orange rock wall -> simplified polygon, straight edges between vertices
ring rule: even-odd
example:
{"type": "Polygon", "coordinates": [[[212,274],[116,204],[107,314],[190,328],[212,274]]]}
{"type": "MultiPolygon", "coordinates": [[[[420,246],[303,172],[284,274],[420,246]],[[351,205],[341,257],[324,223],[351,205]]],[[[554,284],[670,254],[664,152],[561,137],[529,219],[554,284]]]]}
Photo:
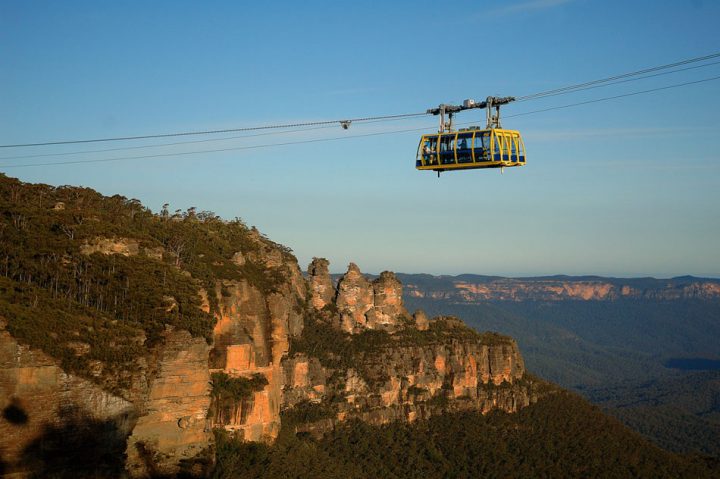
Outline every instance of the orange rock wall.
{"type": "Polygon", "coordinates": [[[105,391],[97,385],[62,370],[54,360],[41,351],[19,344],[5,329],[5,323],[0,318],[0,409],[4,412],[0,417],[0,456],[5,465],[5,474],[17,473],[19,477],[24,477],[24,472],[36,472],[24,459],[24,452],[44,442],[47,434],[62,434],[65,441],[70,444],[79,440],[72,435],[84,433],[74,426],[75,422],[104,424],[108,437],[96,439],[109,443],[122,442],[133,426],[136,416],[133,404],[125,399],[105,391]]]}
{"type": "Polygon", "coordinates": [[[147,477],[154,473],[170,475],[177,474],[180,460],[193,458],[209,447],[213,434],[206,429],[206,418],[210,404],[208,358],[210,348],[203,338],[194,338],[186,331],[168,332],[159,362],[157,374],[151,382],[147,399],[143,405],[143,411],[127,442],[127,470],[131,477],[147,477]],[[152,468],[148,467],[146,454],[152,458],[152,468]]]}

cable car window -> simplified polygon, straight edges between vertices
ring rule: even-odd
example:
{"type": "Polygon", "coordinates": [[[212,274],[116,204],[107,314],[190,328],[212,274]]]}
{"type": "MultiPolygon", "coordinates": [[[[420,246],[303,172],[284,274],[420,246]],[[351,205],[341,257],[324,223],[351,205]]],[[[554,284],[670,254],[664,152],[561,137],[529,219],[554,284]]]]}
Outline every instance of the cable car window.
{"type": "Polygon", "coordinates": [[[426,137],[423,147],[423,163],[426,165],[434,165],[438,164],[437,159],[437,137],[426,137]]]}
{"type": "Polygon", "coordinates": [[[494,134],[491,140],[493,155],[493,161],[502,161],[501,150],[501,145],[500,143],[502,139],[501,135],[494,134]]]}
{"type": "Polygon", "coordinates": [[[511,160],[511,161],[516,162],[518,161],[517,153],[516,138],[511,136],[508,136],[507,138],[510,144],[511,160]]]}
{"type": "Polygon", "coordinates": [[[440,151],[441,153],[447,151],[449,144],[450,136],[445,136],[447,137],[441,137],[440,140],[440,151]]]}
{"type": "Polygon", "coordinates": [[[472,152],[470,148],[472,141],[472,133],[462,133],[458,135],[457,142],[457,163],[472,163],[472,152]]]}
{"type": "Polygon", "coordinates": [[[473,143],[473,148],[480,149],[484,148],[483,147],[482,138],[482,133],[478,132],[475,137],[473,143]]]}
{"type": "Polygon", "coordinates": [[[489,150],[490,138],[489,134],[486,132],[477,132],[475,136],[473,148],[474,148],[475,158],[475,162],[482,161],[488,161],[488,156],[487,154],[489,150]]]}
{"type": "Polygon", "coordinates": [[[454,143],[455,135],[447,135],[440,138],[440,164],[455,164],[454,143]]]}

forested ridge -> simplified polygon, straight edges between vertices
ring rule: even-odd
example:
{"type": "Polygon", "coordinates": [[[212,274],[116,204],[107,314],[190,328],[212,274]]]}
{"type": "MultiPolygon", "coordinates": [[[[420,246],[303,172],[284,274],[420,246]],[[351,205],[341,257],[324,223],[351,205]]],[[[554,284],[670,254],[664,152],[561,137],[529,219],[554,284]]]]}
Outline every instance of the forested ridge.
{"type": "MultiPolygon", "coordinates": [[[[233,255],[240,250],[251,252],[258,249],[260,242],[271,242],[238,219],[226,221],[209,211],[168,211],[167,204],[157,215],[136,200],[117,195],[108,198],[89,188],[24,183],[12,178],[0,175],[0,319],[4,318],[8,331],[18,340],[41,349],[61,361],[64,368],[93,380],[99,379],[88,373],[102,363],[103,375],[124,388],[121,371],[161,339],[167,327],[189,330],[193,335],[211,340],[217,300],[214,292],[219,280],[245,279],[263,291],[271,291],[280,279],[277,271],[268,269],[249,258],[240,266],[231,263],[233,255]],[[103,254],[96,246],[103,241],[125,245],[130,250],[120,254],[103,254]],[[203,309],[201,289],[207,290],[207,308],[203,309]]],[[[286,255],[291,256],[289,249],[271,243],[286,255]]]]}
{"type": "Polygon", "coordinates": [[[239,442],[222,433],[217,434],[217,463],[213,478],[364,478],[371,477],[394,478],[543,478],[613,477],[674,478],[716,478],[720,470],[715,460],[698,456],[683,456],[668,452],[652,444],[573,393],[559,390],[517,413],[494,412],[484,415],[477,413],[449,413],[411,424],[397,422],[382,426],[371,426],[358,421],[347,423],[318,440],[303,434],[293,434],[293,420],[285,420],[278,442],[272,446],[239,442]]]}

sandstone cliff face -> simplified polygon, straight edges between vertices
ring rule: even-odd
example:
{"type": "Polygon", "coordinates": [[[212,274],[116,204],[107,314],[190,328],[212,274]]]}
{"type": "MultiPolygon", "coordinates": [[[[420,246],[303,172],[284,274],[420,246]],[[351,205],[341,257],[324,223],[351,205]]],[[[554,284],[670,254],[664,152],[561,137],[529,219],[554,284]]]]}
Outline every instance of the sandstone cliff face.
{"type": "Polygon", "coordinates": [[[289,349],[289,338],[302,334],[304,301],[307,294],[307,286],[297,264],[284,260],[280,252],[256,234],[253,239],[260,247],[257,252],[236,254],[234,258],[248,257],[271,270],[275,270],[285,279],[272,291],[262,291],[245,281],[225,282],[219,284],[215,293],[219,303],[219,312],[214,330],[214,342],[210,357],[209,367],[211,372],[222,372],[233,378],[250,378],[257,374],[263,375],[268,384],[260,391],[253,391],[251,399],[239,401],[232,408],[232,414],[217,414],[211,418],[211,427],[220,427],[238,434],[246,440],[270,442],[277,436],[280,428],[280,406],[282,402],[283,377],[281,361],[289,349]]]}
{"type": "Polygon", "coordinates": [[[48,464],[36,464],[34,453],[44,442],[51,448],[59,436],[67,444],[82,445],[88,433],[103,435],[97,439],[107,444],[108,450],[117,453],[120,461],[125,439],[134,426],[137,415],[132,403],[121,397],[104,390],[96,384],[63,371],[54,360],[41,351],[19,344],[5,329],[5,322],[0,318],[0,407],[4,413],[0,417],[0,455],[8,474],[15,473],[22,477],[26,473],[42,471],[48,464]],[[82,426],[93,425],[92,430],[82,426]]]}
{"type": "Polygon", "coordinates": [[[147,398],[142,404],[141,414],[127,442],[127,470],[131,477],[147,477],[151,475],[174,475],[180,472],[179,467],[181,461],[195,458],[210,446],[212,435],[204,422],[210,405],[209,390],[209,372],[207,366],[209,347],[204,339],[191,337],[187,331],[167,332],[159,361],[157,374],[152,380],[147,398]]]}
{"type": "Polygon", "coordinates": [[[686,299],[700,299],[704,300],[720,298],[720,283],[707,281],[695,281],[688,284],[677,283],[671,280],[663,284],[661,280],[656,280],[654,285],[641,287],[629,284],[622,284],[622,279],[611,282],[600,280],[517,279],[503,278],[495,280],[475,283],[462,280],[452,281],[452,288],[435,288],[426,285],[410,284],[406,285],[409,296],[414,297],[452,300],[469,303],[492,300],[499,301],[560,301],[569,300],[592,301],[609,301],[621,299],[677,300],[686,299]]]}
{"type": "Polygon", "coordinates": [[[424,345],[389,345],[363,355],[359,360],[360,371],[354,368],[334,370],[323,367],[319,361],[300,355],[285,362],[285,383],[284,404],[288,409],[304,401],[319,403],[331,396],[333,416],[318,424],[306,425],[305,430],[325,430],[339,421],[356,418],[375,424],[383,424],[395,420],[412,421],[450,410],[477,410],[484,413],[494,409],[514,412],[536,400],[535,395],[525,378],[524,364],[515,342],[511,339],[494,335],[490,338],[469,338],[424,345]]]}
{"type": "Polygon", "coordinates": [[[2,275],[0,285],[0,471],[40,477],[58,472],[94,477],[202,475],[212,463],[213,429],[220,428],[246,440],[273,442],[283,422],[316,431],[319,417],[326,428],[353,417],[379,424],[395,419],[409,421],[460,408],[516,410],[533,400],[532,382],[527,379],[516,345],[509,338],[481,335],[448,318],[429,319],[420,311],[411,318],[403,304],[402,285],[393,273],[385,272],[370,282],[353,263],[334,288],[325,259],[312,260],[306,281],[289,249],[273,242],[238,219],[231,222],[192,207],[184,212],[154,214],[136,201],[119,196],[105,197],[89,189],[26,184],[3,176],[0,181],[2,275]],[[304,422],[300,412],[309,406],[318,409],[304,422]]]}

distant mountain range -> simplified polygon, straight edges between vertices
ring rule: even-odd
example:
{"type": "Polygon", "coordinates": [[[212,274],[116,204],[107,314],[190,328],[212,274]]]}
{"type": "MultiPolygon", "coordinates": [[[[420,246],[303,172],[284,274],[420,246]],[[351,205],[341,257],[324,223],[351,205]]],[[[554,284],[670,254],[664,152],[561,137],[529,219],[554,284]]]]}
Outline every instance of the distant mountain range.
{"type": "Polygon", "coordinates": [[[607,278],[596,276],[568,276],[562,275],[542,277],[518,278],[508,278],[467,274],[455,276],[434,276],[422,274],[398,274],[399,279],[404,283],[408,297],[443,299],[447,299],[463,303],[472,303],[480,301],[529,301],[587,300],[648,299],[656,300],[707,299],[720,298],[720,280],[685,276],[668,279],[642,278],[607,278]]]}

